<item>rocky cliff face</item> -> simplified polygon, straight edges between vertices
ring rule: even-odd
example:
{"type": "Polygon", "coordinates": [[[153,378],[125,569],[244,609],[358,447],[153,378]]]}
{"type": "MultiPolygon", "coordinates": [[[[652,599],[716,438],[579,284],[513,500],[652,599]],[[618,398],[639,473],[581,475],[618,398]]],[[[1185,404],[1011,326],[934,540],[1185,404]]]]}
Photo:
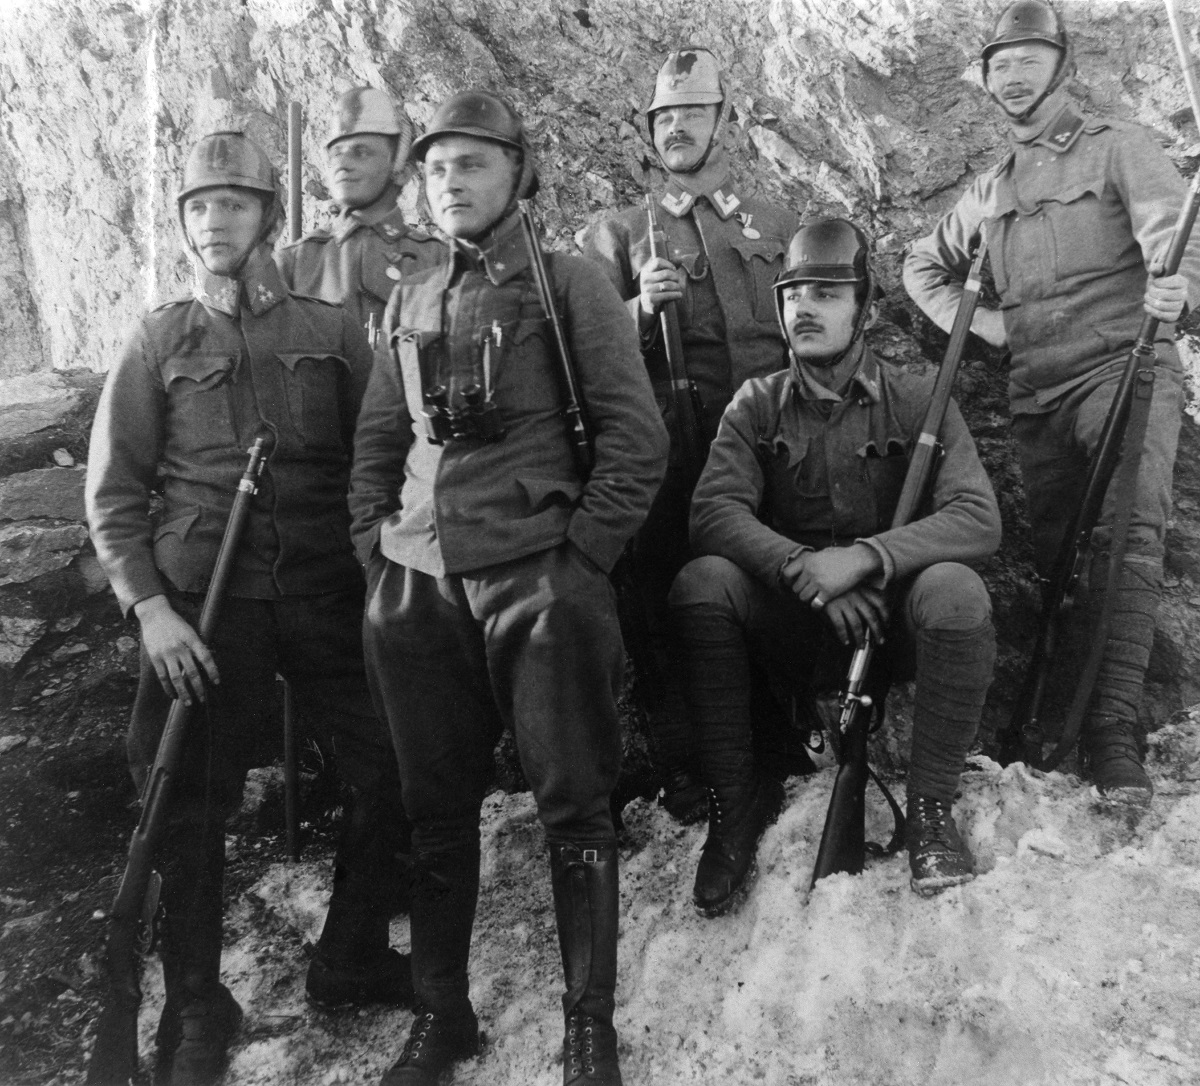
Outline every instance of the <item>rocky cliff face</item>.
{"type": "MultiPolygon", "coordinates": [[[[56,0],[50,5],[18,0],[0,7],[0,379],[54,367],[106,370],[130,324],[152,299],[177,294],[186,278],[172,196],[186,145],[205,132],[229,126],[245,129],[283,164],[288,101],[303,105],[305,222],[320,222],[326,199],[318,163],[329,109],[337,93],[369,83],[400,97],[419,128],[448,93],[474,84],[509,95],[530,124],[542,178],[541,213],[554,247],[571,250],[577,230],[610,208],[633,201],[655,180],[641,118],[657,65],[668,48],[689,42],[708,44],[721,56],[745,137],[736,172],[742,184],[808,214],[849,214],[874,234],[888,300],[878,349],[899,362],[939,357],[944,342],[908,303],[898,279],[905,245],[950,206],[971,175],[997,159],[1003,130],[980,87],[976,54],[1001,5],[987,0],[365,0],[56,0]]],[[[1151,3],[1063,2],[1080,69],[1072,91],[1086,107],[1149,125],[1184,172],[1193,170],[1200,147],[1162,9],[1151,3]]],[[[1000,360],[982,354],[965,365],[959,393],[1000,493],[1008,528],[1004,552],[989,572],[1007,644],[1022,644],[1032,611],[1020,493],[1009,452],[1000,360]]],[[[1188,429],[1180,459],[1179,502],[1152,704],[1154,718],[1200,699],[1200,639],[1192,629],[1200,581],[1200,480],[1191,467],[1197,436],[1188,429]]],[[[1018,663],[1014,647],[1002,654],[997,696],[1002,702],[1018,663]]],[[[420,215],[418,185],[409,182],[404,199],[414,218],[420,215]]]]}

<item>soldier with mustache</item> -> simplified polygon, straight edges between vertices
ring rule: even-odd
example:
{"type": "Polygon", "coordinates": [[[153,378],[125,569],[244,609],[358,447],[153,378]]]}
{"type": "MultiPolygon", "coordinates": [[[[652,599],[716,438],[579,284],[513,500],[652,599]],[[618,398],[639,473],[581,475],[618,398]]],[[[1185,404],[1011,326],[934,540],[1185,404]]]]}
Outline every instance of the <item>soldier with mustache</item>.
{"type": "MultiPolygon", "coordinates": [[[[647,130],[668,183],[657,201],[670,259],[651,257],[647,215],[640,204],[605,219],[585,231],[582,251],[604,269],[638,324],[645,360],[661,406],[669,404],[669,382],[661,338],[659,313],[665,303],[676,302],[687,372],[696,394],[699,447],[705,455],[730,396],[744,381],[785,367],[785,344],[775,318],[771,283],[782,268],[787,241],[800,224],[795,213],[747,194],[731,177],[731,158],[741,135],[716,57],[708,49],[688,45],[670,54],[658,73],[653,98],[646,111],[647,130]]],[[[641,590],[651,629],[650,660],[635,659],[666,810],[686,822],[703,816],[705,798],[694,777],[690,736],[682,712],[678,670],[668,631],[666,596],[673,578],[688,559],[687,519],[691,480],[674,444],[667,478],[633,549],[633,574],[641,590]],[[648,667],[656,681],[644,682],[648,667]]],[[[764,714],[772,707],[764,697],[764,714]]]]}
{"type": "Polygon", "coordinates": [[[844,680],[851,652],[869,630],[896,677],[917,677],[907,807],[911,885],[920,894],[931,894],[973,878],[972,859],[950,812],[992,675],[995,645],[987,590],[972,566],[985,560],[1000,543],[1000,520],[996,499],[958,409],[951,402],[942,430],[943,458],[928,500],[929,514],[898,529],[889,527],[926,411],[933,381],[877,361],[863,337],[877,316],[877,288],[865,236],[850,223],[836,218],[806,226],[793,237],[775,292],[778,321],[790,347],[790,368],[745,382],[726,409],[693,500],[689,530],[698,557],[686,565],[671,587],[670,607],[686,652],[687,695],[704,784],[710,791],[710,823],[692,894],[700,914],[713,917],[733,909],[747,885],[760,835],[783,807],[783,787],[753,766],[750,666],[755,659],[785,682],[815,689],[844,680]]]}
{"type": "MultiPolygon", "coordinates": [[[[1186,186],[1150,134],[1135,124],[1081,114],[1066,92],[1075,61],[1059,14],[1043,0],[1020,0],[1004,10],[982,52],[984,86],[1008,122],[1013,146],[998,166],[976,178],[932,232],[914,244],[904,269],[904,285],[917,304],[943,329],[951,327],[969,264],[972,240],[985,228],[1000,309],[978,309],[972,328],[984,339],[1011,352],[1009,395],[1039,574],[1047,576],[1075,508],[1111,402],[1145,312],[1159,320],[1157,375],[1107,645],[1082,733],[1082,754],[1098,793],[1109,804],[1145,807],[1153,794],[1134,732],[1162,584],[1164,543],[1182,404],[1182,374],[1172,324],[1199,295],[1200,249],[1193,240],[1179,274],[1158,277],[1186,186]]],[[[1105,585],[1116,501],[1111,488],[1092,545],[1090,585],[1105,585]]],[[[1085,623],[1096,621],[1080,608],[1085,623]]]]}

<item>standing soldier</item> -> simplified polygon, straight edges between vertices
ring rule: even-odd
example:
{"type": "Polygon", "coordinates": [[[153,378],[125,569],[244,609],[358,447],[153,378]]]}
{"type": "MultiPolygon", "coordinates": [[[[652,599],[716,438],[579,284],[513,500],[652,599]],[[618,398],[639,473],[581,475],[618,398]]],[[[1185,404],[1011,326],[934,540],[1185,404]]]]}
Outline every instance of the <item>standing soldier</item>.
{"type": "Polygon", "coordinates": [[[703,915],[717,916],[732,907],[752,868],[758,839],[784,802],[781,785],[756,775],[752,760],[749,661],[757,656],[793,683],[813,683],[823,669],[843,679],[852,646],[869,631],[898,673],[916,673],[906,837],[914,890],[926,895],[973,878],[972,860],[950,812],[992,675],[995,647],[987,590],[970,565],[986,559],[1000,543],[1000,518],[993,491],[957,407],[951,402],[942,430],[943,459],[930,495],[930,514],[895,530],[890,525],[927,409],[933,382],[878,363],[862,337],[876,318],[875,285],[865,236],[845,220],[828,220],[802,228],[791,242],[787,269],[776,282],[778,318],[792,348],[789,370],[745,383],[726,411],[692,504],[691,535],[698,555],[677,577],[669,601],[686,650],[689,707],[697,730],[701,770],[712,797],[709,830],[695,879],[694,902],[703,915]]]}
{"type": "Polygon", "coordinates": [[[622,751],[616,708],[624,654],[607,573],[648,510],[666,463],[667,441],[638,352],[636,334],[614,291],[587,260],[551,254],[549,276],[591,427],[594,464],[586,475],[577,468],[563,417],[562,368],[535,285],[515,201],[536,189],[534,164],[522,121],[506,101],[485,92],[467,91],[444,102],[413,151],[424,167],[427,198],[438,226],[449,238],[446,262],[401,281],[384,321],[389,352],[377,358],[358,426],[351,497],[356,545],[369,573],[365,640],[369,675],[393,731],[407,811],[413,822],[412,954],[418,1013],[403,1054],[383,1078],[384,1086],[436,1086],[453,1062],[478,1052],[478,1025],[469,997],[468,960],[479,881],[481,804],[493,774],[493,748],[505,726],[511,728],[549,843],[552,884],[565,978],[564,1083],[620,1086],[614,1012],[618,914],[617,847],[609,805],[622,751]]]}
{"type": "Polygon", "coordinates": [[[440,260],[444,248],[434,238],[406,224],[397,203],[401,191],[395,173],[406,162],[412,138],[411,124],[402,110],[396,110],[386,92],[362,86],[343,93],[326,146],[326,183],[338,208],[330,231],[317,231],[280,250],[276,257],[282,276],[294,292],[345,305],[372,338],[381,325],[388,298],[402,276],[440,260]]]}
{"type": "Polygon", "coordinates": [[[354,422],[372,359],[356,320],[337,306],[288,294],[271,259],[271,242],[282,217],[275,171],[260,148],[240,132],[223,132],[201,138],[187,157],[178,199],[179,220],[197,272],[193,296],[161,305],[143,318],[108,377],[92,430],[86,495],[91,537],[123,611],[136,614],[142,633],[141,675],[128,738],[131,771],[140,788],[148,775],[172,698],[203,703],[194,717],[159,856],[162,876],[160,942],[167,996],[157,1034],[160,1059],[170,1066],[170,1086],[197,1086],[219,1079],[242,1011],[220,980],[225,820],[239,804],[244,778],[272,716],[277,671],[319,714],[353,797],[336,857],[334,893],[307,981],[309,994],[323,1003],[412,1000],[408,958],[388,948],[388,912],[393,892],[375,874],[392,845],[380,811],[393,752],[369,702],[361,655],[362,578],[351,547],[347,499],[354,422]],[[274,439],[214,639],[205,646],[194,629],[249,445],[264,432],[274,439]],[[164,508],[154,520],[149,507],[157,492],[164,508]]]}
{"type": "MultiPolygon", "coordinates": [[[[665,303],[676,302],[686,371],[698,402],[696,440],[702,461],[732,394],[746,380],[785,368],[785,344],[775,317],[771,283],[782,267],[787,242],[799,225],[795,214],[738,192],[730,177],[730,156],[741,135],[715,56],[708,49],[688,46],[670,54],[658,73],[654,95],[645,115],[648,132],[668,182],[658,201],[670,259],[651,257],[647,213],[638,205],[597,223],[584,238],[584,254],[601,265],[637,321],[651,379],[661,404],[671,402],[658,314],[665,303]]],[[[703,794],[694,781],[689,733],[679,707],[679,680],[667,643],[666,597],[672,581],[689,556],[687,533],[688,506],[698,467],[689,469],[673,445],[669,472],[646,524],[634,542],[633,573],[644,595],[653,633],[651,646],[657,690],[648,690],[647,712],[655,758],[664,781],[663,805],[676,817],[689,821],[703,814],[703,794]]]]}
{"type": "MultiPolygon", "coordinates": [[[[1144,310],[1159,320],[1157,375],[1109,638],[1082,733],[1082,751],[1097,791],[1106,801],[1144,807],[1153,794],[1134,730],[1154,633],[1182,401],[1182,375],[1172,327],[1200,283],[1200,254],[1193,244],[1180,275],[1158,277],[1186,186],[1148,132],[1133,124],[1080,114],[1064,89],[1075,68],[1066,31],[1055,9],[1041,0],[1021,0],[1005,9],[982,52],[984,85],[1009,123],[1012,147],[999,165],[976,179],[931,234],[915,243],[905,265],[904,284],[917,304],[943,329],[951,326],[969,264],[972,241],[984,226],[1001,309],[978,309],[972,330],[1012,354],[1009,393],[1039,575],[1047,576],[1072,514],[1144,310]]],[[[1105,585],[1115,502],[1110,492],[1092,542],[1091,586],[1105,585]]]]}

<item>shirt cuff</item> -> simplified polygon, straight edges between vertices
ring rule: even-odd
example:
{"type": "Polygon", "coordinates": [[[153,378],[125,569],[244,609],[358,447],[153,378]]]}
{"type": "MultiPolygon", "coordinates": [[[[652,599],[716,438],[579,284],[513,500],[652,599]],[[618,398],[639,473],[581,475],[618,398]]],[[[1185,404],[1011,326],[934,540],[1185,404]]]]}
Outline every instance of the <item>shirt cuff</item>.
{"type": "Polygon", "coordinates": [[[884,545],[874,538],[859,538],[854,541],[869,546],[880,558],[883,568],[881,573],[876,575],[870,582],[872,586],[881,590],[885,589],[895,576],[895,563],[889,552],[884,545]]]}
{"type": "Polygon", "coordinates": [[[784,580],[783,571],[785,567],[802,554],[813,551],[814,548],[804,545],[799,545],[789,552],[780,564],[776,572],[776,580],[779,586],[785,588],[790,588],[790,584],[784,580]]]}

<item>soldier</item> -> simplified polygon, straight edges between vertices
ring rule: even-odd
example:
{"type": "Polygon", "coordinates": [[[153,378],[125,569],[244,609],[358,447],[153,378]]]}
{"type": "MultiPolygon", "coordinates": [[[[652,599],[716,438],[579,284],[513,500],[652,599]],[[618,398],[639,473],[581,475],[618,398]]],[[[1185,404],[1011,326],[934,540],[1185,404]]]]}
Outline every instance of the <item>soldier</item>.
{"type": "Polygon", "coordinates": [[[384,91],[360,86],[342,94],[327,143],[326,183],[338,208],[331,231],[317,231],[280,250],[275,257],[285,282],[298,293],[345,305],[373,339],[381,323],[389,295],[401,276],[440,260],[444,248],[434,238],[406,224],[397,203],[401,191],[396,174],[406,161],[412,138],[412,127],[402,109],[397,111],[384,91]]]}
{"type": "MultiPolygon", "coordinates": [[[[1013,146],[999,165],[976,179],[931,234],[915,243],[905,265],[904,284],[917,304],[941,327],[950,328],[970,260],[968,249],[984,226],[1001,309],[978,309],[972,328],[987,341],[1011,352],[1009,395],[1039,574],[1047,576],[1074,509],[1125,361],[1137,334],[1143,310],[1159,319],[1157,376],[1109,639],[1082,734],[1082,751],[1099,795],[1111,804],[1148,805],[1152,791],[1134,732],[1142,686],[1152,644],[1181,411],[1182,374],[1171,327],[1200,282],[1197,246],[1190,247],[1182,274],[1156,278],[1184,195],[1184,184],[1149,133],[1134,124],[1080,114],[1064,88],[1075,67],[1066,31],[1055,9],[1040,0],[1020,0],[1004,10],[982,52],[984,85],[1009,123],[1013,146]]],[[[1116,496],[1110,493],[1092,543],[1091,585],[1105,584],[1116,496]]]]}
{"type": "Polygon", "coordinates": [[[691,540],[698,557],[682,569],[671,590],[670,603],[686,653],[688,692],[704,783],[711,789],[709,829],[695,881],[694,903],[706,917],[728,912],[746,884],[760,835],[783,805],[783,786],[756,773],[752,763],[749,663],[755,656],[802,687],[845,678],[850,650],[870,630],[897,675],[917,673],[907,811],[907,843],[914,891],[929,894],[973,878],[972,858],[954,823],[951,807],[992,675],[995,647],[987,590],[969,564],[985,559],[999,546],[1000,522],[995,497],[958,410],[951,402],[942,431],[945,454],[931,494],[931,514],[895,530],[890,525],[933,382],[878,362],[862,337],[876,319],[876,289],[865,236],[843,219],[803,227],[793,238],[775,290],[779,323],[790,341],[790,369],[745,383],[726,410],[691,507],[691,540]]]}
{"type": "MultiPolygon", "coordinates": [[[[687,372],[699,402],[697,439],[703,457],[732,394],[747,378],[763,376],[786,367],[785,345],[775,317],[771,283],[782,267],[787,242],[800,224],[795,214],[739,192],[730,177],[730,157],[741,136],[715,56],[708,49],[688,46],[670,54],[658,73],[654,95],[645,115],[648,132],[668,182],[658,202],[671,259],[651,259],[646,212],[639,206],[622,211],[585,232],[583,253],[601,265],[637,321],[652,382],[661,403],[670,403],[658,315],[664,303],[676,301],[687,372]]],[[[668,635],[666,597],[673,578],[688,559],[687,524],[692,478],[673,447],[671,465],[652,512],[633,545],[633,573],[647,602],[653,645],[641,647],[640,673],[651,667],[657,689],[643,690],[656,760],[664,784],[663,806],[686,822],[703,816],[704,797],[693,776],[689,731],[679,706],[678,678],[668,635]]]]}
{"type": "Polygon", "coordinates": [[[369,576],[365,637],[369,676],[392,729],[413,836],[412,955],[419,1012],[402,1055],[384,1077],[384,1086],[434,1086],[454,1061],[478,1052],[478,1025],[469,999],[468,958],[479,880],[479,812],[493,772],[493,748],[504,727],[510,726],[545,829],[565,977],[564,1082],[619,1086],[614,1011],[618,902],[616,841],[608,804],[622,756],[616,702],[624,656],[608,572],[647,512],[664,469],[667,441],[639,355],[636,335],[614,291],[588,261],[552,253],[547,264],[594,436],[594,465],[586,479],[576,470],[564,421],[558,358],[534,287],[515,202],[536,189],[534,162],[522,122],[507,101],[470,90],[444,102],[412,152],[424,167],[426,193],[437,225],[449,238],[446,264],[404,279],[393,295],[384,323],[390,352],[377,358],[359,422],[351,496],[356,544],[369,576]]]}
{"type": "Polygon", "coordinates": [[[225,819],[238,807],[243,781],[272,714],[277,671],[316,709],[352,797],[336,858],[333,896],[307,980],[308,992],[321,1003],[411,1001],[409,959],[388,948],[388,908],[393,891],[374,874],[393,847],[387,813],[399,805],[389,738],[373,713],[363,668],[360,635],[364,585],[350,542],[347,496],[354,421],[372,361],[364,336],[355,319],[338,307],[288,294],[271,259],[271,242],[282,218],[275,171],[260,148],[240,132],[221,132],[201,138],[188,155],[178,196],[179,221],[197,273],[192,297],[161,304],[142,319],[108,376],[92,430],[86,495],[91,537],[123,611],[136,614],[142,633],[141,676],[127,741],[131,770],[140,789],[148,774],[172,697],[203,704],[192,724],[160,854],[162,883],[161,950],[167,994],[156,1040],[172,1086],[216,1082],[243,1012],[220,978],[225,819]],[[216,635],[206,646],[194,629],[249,444],[263,432],[273,436],[273,448],[251,511],[216,635]],[[153,494],[161,494],[162,513],[151,519],[153,494]]]}

